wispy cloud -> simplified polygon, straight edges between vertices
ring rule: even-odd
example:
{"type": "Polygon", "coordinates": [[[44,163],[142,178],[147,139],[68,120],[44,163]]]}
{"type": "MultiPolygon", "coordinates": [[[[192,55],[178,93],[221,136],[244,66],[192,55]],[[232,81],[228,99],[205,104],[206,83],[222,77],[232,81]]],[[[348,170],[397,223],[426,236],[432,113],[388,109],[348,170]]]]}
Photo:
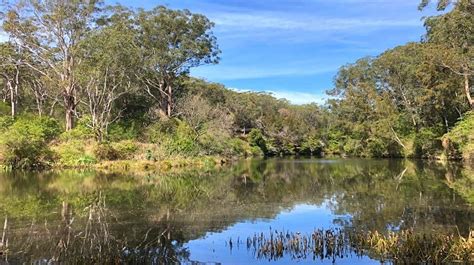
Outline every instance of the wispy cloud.
{"type": "Polygon", "coordinates": [[[381,28],[392,27],[412,27],[419,26],[423,23],[417,19],[395,19],[351,18],[345,18],[302,16],[301,15],[289,17],[288,15],[281,13],[236,13],[228,12],[222,13],[211,14],[211,18],[215,22],[218,29],[223,31],[230,30],[288,30],[311,31],[331,31],[355,29],[381,28]]]}
{"type": "Polygon", "coordinates": [[[305,104],[316,103],[321,105],[325,103],[328,98],[328,96],[324,94],[309,93],[290,90],[261,90],[257,91],[248,89],[232,88],[228,88],[237,92],[260,92],[267,93],[273,96],[278,99],[284,99],[288,100],[291,104],[301,105],[305,104]]]}
{"type": "Polygon", "coordinates": [[[274,97],[287,99],[289,101],[294,104],[299,104],[297,105],[313,103],[322,104],[326,101],[327,97],[326,95],[316,94],[294,91],[286,90],[288,91],[277,91],[267,90],[269,91],[264,91],[273,95],[274,97]]]}
{"type": "Polygon", "coordinates": [[[292,76],[305,76],[333,72],[337,70],[339,66],[332,66],[320,67],[309,64],[305,67],[300,66],[288,67],[283,66],[279,67],[260,67],[242,65],[244,66],[212,66],[197,68],[192,70],[192,75],[198,77],[204,77],[212,80],[221,81],[231,80],[252,79],[273,77],[292,76]]]}

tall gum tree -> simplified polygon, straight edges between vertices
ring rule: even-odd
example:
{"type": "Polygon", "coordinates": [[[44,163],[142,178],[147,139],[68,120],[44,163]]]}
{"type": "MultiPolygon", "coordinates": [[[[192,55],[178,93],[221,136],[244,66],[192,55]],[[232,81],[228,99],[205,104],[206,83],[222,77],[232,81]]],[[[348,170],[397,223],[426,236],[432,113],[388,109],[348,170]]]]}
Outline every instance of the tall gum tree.
{"type": "Polygon", "coordinates": [[[26,0],[24,1],[6,1],[6,11],[3,20],[3,30],[8,33],[11,40],[22,49],[26,50],[34,58],[33,61],[41,62],[42,68],[27,63],[27,65],[51,81],[57,83],[61,94],[65,112],[65,122],[66,130],[71,130],[74,126],[74,121],[76,113],[76,108],[79,102],[78,93],[79,88],[76,73],[77,67],[82,63],[78,55],[78,45],[84,37],[93,23],[95,16],[99,11],[101,1],[95,0],[47,0],[43,1],[35,0],[26,0]]]}
{"type": "Polygon", "coordinates": [[[21,60],[19,53],[11,43],[7,42],[0,44],[0,58],[1,62],[0,67],[0,76],[4,82],[6,93],[8,96],[11,109],[11,115],[13,119],[17,115],[18,109],[20,85],[22,77],[24,70],[22,67],[21,60]]]}
{"type": "Polygon", "coordinates": [[[174,108],[174,95],[176,91],[176,80],[180,77],[189,73],[190,69],[205,64],[213,64],[217,63],[219,59],[218,55],[220,52],[217,45],[216,39],[211,30],[214,25],[209,19],[202,15],[192,13],[188,10],[173,10],[160,6],[149,11],[139,10],[137,17],[137,22],[139,30],[139,41],[141,48],[143,71],[141,75],[146,92],[161,105],[161,114],[167,116],[171,116],[174,108]]]}
{"type": "MultiPolygon", "coordinates": [[[[439,0],[437,7],[438,10],[445,10],[451,5],[453,6],[450,12],[438,16],[430,17],[424,22],[427,29],[426,40],[427,44],[431,49],[432,55],[437,63],[462,78],[461,85],[462,89],[471,108],[474,109],[474,101],[472,83],[474,75],[474,0],[461,0],[457,1],[439,0]]],[[[429,1],[423,1],[420,6],[421,9],[426,7],[429,1]]]]}
{"type": "Polygon", "coordinates": [[[96,30],[92,31],[82,42],[80,46],[84,60],[84,64],[79,67],[79,79],[82,89],[82,95],[80,101],[85,108],[84,112],[90,115],[90,127],[94,130],[97,141],[102,141],[106,135],[110,124],[120,118],[123,110],[116,106],[116,101],[125,95],[135,91],[136,85],[136,80],[133,74],[138,71],[139,59],[139,50],[138,46],[135,42],[135,34],[131,15],[131,11],[120,6],[112,7],[112,15],[101,19],[101,24],[96,30]]]}

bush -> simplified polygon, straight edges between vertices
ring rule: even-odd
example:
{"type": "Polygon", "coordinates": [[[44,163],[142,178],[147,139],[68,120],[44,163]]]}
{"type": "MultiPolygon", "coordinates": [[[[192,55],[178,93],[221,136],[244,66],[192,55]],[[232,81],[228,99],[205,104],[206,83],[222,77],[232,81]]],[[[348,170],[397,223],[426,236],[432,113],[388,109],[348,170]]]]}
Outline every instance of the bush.
{"type": "Polygon", "coordinates": [[[443,141],[444,147],[448,157],[458,159],[462,157],[467,160],[474,159],[474,111],[468,111],[460,121],[458,121],[451,131],[443,136],[443,141]]]}
{"type": "Polygon", "coordinates": [[[119,142],[111,143],[102,143],[96,146],[94,153],[96,158],[100,160],[109,160],[107,161],[128,159],[132,157],[134,153],[138,148],[136,144],[129,140],[119,142]]]}
{"type": "Polygon", "coordinates": [[[6,116],[11,114],[11,110],[10,106],[6,103],[4,102],[0,102],[0,115],[4,115],[6,116]]]}
{"type": "Polygon", "coordinates": [[[104,143],[97,145],[94,151],[95,157],[100,160],[105,160],[110,161],[117,160],[119,159],[119,155],[117,151],[108,143],[104,143]]]}
{"type": "Polygon", "coordinates": [[[143,136],[144,136],[146,142],[154,143],[158,143],[163,142],[163,141],[168,139],[169,137],[175,133],[177,126],[178,128],[179,121],[175,119],[167,119],[169,120],[160,121],[152,124],[145,129],[144,132],[143,136]]]}
{"type": "Polygon", "coordinates": [[[157,144],[163,149],[166,155],[195,155],[199,153],[199,145],[195,136],[196,136],[193,130],[184,122],[177,119],[168,119],[170,120],[161,121],[148,127],[145,132],[145,137],[147,141],[157,144]]]}
{"type": "Polygon", "coordinates": [[[324,144],[320,140],[318,137],[314,136],[310,136],[305,139],[304,140],[301,145],[300,152],[301,154],[321,156],[323,151],[324,144]]]}
{"type": "Polygon", "coordinates": [[[0,133],[4,132],[5,131],[14,123],[14,119],[9,116],[0,116],[0,133]]]}
{"type": "Polygon", "coordinates": [[[78,139],[83,140],[90,139],[94,138],[94,133],[92,129],[91,129],[89,125],[91,121],[90,120],[90,116],[83,116],[78,120],[76,125],[72,130],[68,131],[65,132],[61,134],[60,139],[63,141],[77,140],[78,139]]]}
{"type": "Polygon", "coordinates": [[[259,129],[255,129],[255,128],[251,130],[248,136],[248,141],[251,147],[259,147],[264,154],[267,154],[268,152],[266,141],[261,130],[259,129]]]}
{"type": "Polygon", "coordinates": [[[1,160],[6,164],[14,168],[31,168],[42,167],[48,164],[52,159],[52,153],[48,147],[48,143],[59,134],[60,130],[58,123],[54,119],[46,117],[20,117],[5,130],[0,135],[0,144],[1,148],[0,153],[1,160]]]}
{"type": "Polygon", "coordinates": [[[343,150],[345,154],[352,156],[364,156],[364,152],[362,144],[360,140],[351,138],[347,138],[343,146],[343,150]]]}
{"type": "Polygon", "coordinates": [[[91,150],[93,149],[93,145],[84,140],[75,139],[63,142],[53,147],[53,149],[58,159],[59,164],[63,166],[70,167],[81,166],[93,164],[97,161],[91,150]],[[91,149],[86,151],[86,148],[91,149]]]}
{"type": "Polygon", "coordinates": [[[196,155],[198,151],[198,145],[195,139],[195,135],[192,129],[184,122],[179,122],[179,124],[174,135],[165,143],[165,147],[169,152],[171,154],[196,155]]]}
{"type": "Polygon", "coordinates": [[[117,123],[112,124],[109,128],[109,131],[107,137],[108,140],[113,141],[130,140],[135,139],[138,137],[139,131],[134,121],[126,123],[125,122],[117,123]]]}
{"type": "Polygon", "coordinates": [[[127,159],[132,158],[134,154],[138,149],[138,147],[136,143],[131,140],[123,140],[123,141],[111,143],[112,148],[115,150],[119,159],[127,159]]]}
{"type": "Polygon", "coordinates": [[[437,133],[432,129],[426,128],[422,128],[416,135],[414,141],[414,156],[418,158],[431,158],[437,155],[440,151],[442,147],[440,138],[439,138],[437,133]]]}

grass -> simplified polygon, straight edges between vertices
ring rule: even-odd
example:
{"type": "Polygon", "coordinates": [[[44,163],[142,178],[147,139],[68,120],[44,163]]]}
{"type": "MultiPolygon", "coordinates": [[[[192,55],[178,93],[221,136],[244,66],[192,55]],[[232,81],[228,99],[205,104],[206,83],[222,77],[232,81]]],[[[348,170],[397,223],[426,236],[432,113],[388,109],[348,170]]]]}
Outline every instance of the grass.
{"type": "MultiPolygon", "coordinates": [[[[286,256],[295,259],[304,259],[308,258],[324,260],[330,259],[334,262],[338,259],[354,254],[358,256],[367,255],[382,262],[389,261],[395,264],[417,264],[474,263],[474,231],[470,231],[469,235],[464,237],[456,234],[428,233],[418,233],[410,229],[384,234],[374,231],[365,232],[361,231],[355,232],[350,230],[336,229],[316,230],[307,236],[299,233],[276,231],[272,231],[268,234],[260,233],[246,239],[247,250],[256,253],[256,257],[260,259],[277,260],[286,256]]],[[[227,244],[231,248],[236,244],[242,243],[238,238],[237,242],[230,240],[227,244]]]]}

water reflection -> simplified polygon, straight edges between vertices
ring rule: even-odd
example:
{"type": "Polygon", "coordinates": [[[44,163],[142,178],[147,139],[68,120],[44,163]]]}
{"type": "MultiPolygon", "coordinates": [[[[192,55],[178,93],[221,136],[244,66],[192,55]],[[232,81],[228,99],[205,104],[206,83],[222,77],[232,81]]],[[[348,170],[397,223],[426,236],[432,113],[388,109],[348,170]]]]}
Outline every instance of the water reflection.
{"type": "MultiPolygon", "coordinates": [[[[138,174],[129,172],[113,173],[87,171],[35,172],[12,172],[0,173],[0,216],[9,216],[11,258],[37,259],[58,259],[57,251],[46,244],[41,248],[25,248],[22,242],[27,241],[31,234],[28,229],[35,227],[35,238],[55,241],[53,245],[64,245],[64,235],[84,237],[83,227],[90,219],[90,206],[97,202],[98,197],[103,198],[112,217],[108,219],[106,230],[97,223],[89,224],[101,235],[106,234],[115,239],[109,249],[119,249],[133,256],[148,257],[145,253],[154,253],[148,261],[156,264],[174,262],[189,263],[193,261],[241,264],[258,261],[244,248],[229,252],[228,243],[230,238],[247,238],[255,233],[268,231],[270,227],[274,229],[309,232],[319,228],[343,228],[384,231],[413,228],[418,231],[458,231],[465,236],[472,225],[473,209],[468,202],[472,200],[473,172],[456,164],[443,165],[399,160],[245,160],[231,167],[213,171],[197,172],[190,171],[173,174],[148,173],[138,174]],[[63,231],[61,236],[48,234],[47,231],[63,231]],[[20,255],[13,255],[21,249],[27,249],[20,255]]],[[[370,262],[368,257],[346,257],[343,262],[350,264],[370,262]]],[[[69,258],[80,253],[73,252],[69,258]]],[[[275,262],[290,262],[284,259],[275,262]]]]}

